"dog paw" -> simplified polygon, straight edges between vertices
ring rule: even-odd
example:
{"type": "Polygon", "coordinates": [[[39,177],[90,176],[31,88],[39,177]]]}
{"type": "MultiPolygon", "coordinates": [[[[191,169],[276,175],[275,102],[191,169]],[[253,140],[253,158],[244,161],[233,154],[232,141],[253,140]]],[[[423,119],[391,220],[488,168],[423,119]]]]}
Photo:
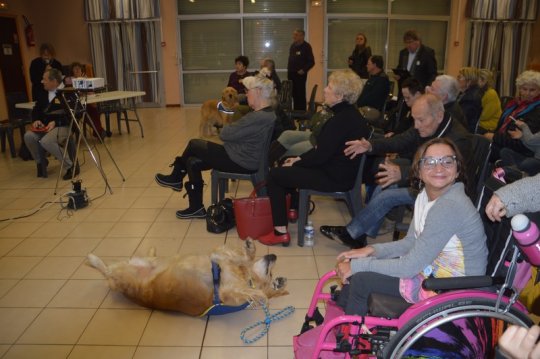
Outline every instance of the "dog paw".
{"type": "Polygon", "coordinates": [[[274,290],[278,290],[283,288],[286,286],[287,280],[286,278],[282,277],[277,277],[273,282],[273,288],[274,290]]]}

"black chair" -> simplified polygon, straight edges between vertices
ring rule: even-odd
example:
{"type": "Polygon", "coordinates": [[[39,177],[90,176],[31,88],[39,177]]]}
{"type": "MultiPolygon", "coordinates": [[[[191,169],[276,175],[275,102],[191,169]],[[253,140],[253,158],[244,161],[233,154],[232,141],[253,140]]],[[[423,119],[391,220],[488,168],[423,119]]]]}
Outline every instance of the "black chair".
{"type": "MultiPolygon", "coordinates": [[[[250,174],[226,172],[213,169],[211,175],[211,200],[212,204],[216,204],[219,201],[223,200],[228,189],[228,179],[243,180],[251,180],[254,187],[266,179],[269,171],[269,163],[268,156],[273,130],[270,130],[263,146],[264,150],[259,161],[259,167],[257,172],[250,174]]],[[[257,196],[262,196],[266,195],[266,187],[264,186],[259,189],[257,196]]]]}
{"type": "Polygon", "coordinates": [[[362,156],[354,186],[348,191],[326,192],[308,189],[299,189],[299,202],[298,207],[299,211],[298,218],[298,231],[297,244],[302,247],[304,244],[304,228],[308,218],[310,196],[313,195],[330,197],[336,199],[341,199],[345,201],[348,207],[351,217],[353,217],[363,208],[362,189],[362,183],[363,171],[366,160],[366,154],[362,155],[362,156]]]}
{"type": "Polygon", "coordinates": [[[14,92],[6,94],[6,100],[8,108],[8,119],[0,121],[0,129],[1,151],[5,153],[6,147],[6,140],[9,145],[11,156],[15,159],[17,151],[15,147],[14,132],[17,128],[20,131],[21,141],[23,141],[26,125],[31,123],[31,112],[25,109],[20,109],[15,106],[18,103],[28,102],[28,95],[24,92],[14,92]]]}
{"type": "MultiPolygon", "coordinates": [[[[127,109],[123,107],[120,100],[114,100],[110,101],[105,101],[96,103],[97,108],[100,115],[103,114],[105,117],[105,127],[108,137],[111,133],[110,128],[110,114],[116,114],[118,130],[118,133],[121,134],[121,125],[122,115],[123,115],[128,133],[130,133],[129,119],[128,118],[127,109]]],[[[101,90],[96,91],[96,93],[104,92],[108,91],[106,88],[101,90]]]]}
{"type": "Polygon", "coordinates": [[[303,130],[307,129],[307,125],[311,118],[316,112],[317,108],[320,104],[316,103],[315,99],[317,91],[318,86],[316,83],[313,87],[311,92],[307,110],[303,111],[295,110],[291,111],[291,119],[298,121],[298,130],[303,130]]]}
{"type": "Polygon", "coordinates": [[[278,99],[279,106],[289,117],[291,116],[292,108],[292,81],[290,80],[283,80],[281,89],[279,93],[279,101],[278,99]]]}

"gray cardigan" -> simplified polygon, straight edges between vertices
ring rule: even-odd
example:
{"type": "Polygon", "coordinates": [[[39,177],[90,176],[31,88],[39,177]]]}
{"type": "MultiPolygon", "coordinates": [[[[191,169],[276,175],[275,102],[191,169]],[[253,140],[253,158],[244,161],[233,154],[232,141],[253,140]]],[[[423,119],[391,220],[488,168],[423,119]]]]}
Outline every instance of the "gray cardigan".
{"type": "Polygon", "coordinates": [[[501,200],[504,204],[507,210],[506,216],[511,217],[517,214],[529,212],[535,212],[540,211],[540,173],[532,177],[527,177],[508,185],[504,186],[495,192],[495,193],[501,200]]]}
{"type": "Polygon", "coordinates": [[[274,110],[268,106],[267,108],[257,111],[250,112],[243,116],[237,121],[229,125],[225,125],[220,133],[220,138],[224,143],[223,145],[229,157],[236,163],[246,169],[256,171],[258,168],[263,155],[267,154],[267,149],[264,148],[265,144],[273,129],[276,117],[274,110]]]}
{"type": "Polygon", "coordinates": [[[405,238],[398,241],[371,245],[376,250],[371,257],[352,259],[351,264],[352,273],[369,271],[401,278],[410,278],[421,272],[436,259],[453,235],[459,237],[463,250],[465,275],[485,275],[487,256],[486,237],[480,216],[464,191],[464,185],[459,182],[454,184],[448,191],[438,198],[429,211],[426,218],[423,232],[415,239],[414,218],[405,238]]]}

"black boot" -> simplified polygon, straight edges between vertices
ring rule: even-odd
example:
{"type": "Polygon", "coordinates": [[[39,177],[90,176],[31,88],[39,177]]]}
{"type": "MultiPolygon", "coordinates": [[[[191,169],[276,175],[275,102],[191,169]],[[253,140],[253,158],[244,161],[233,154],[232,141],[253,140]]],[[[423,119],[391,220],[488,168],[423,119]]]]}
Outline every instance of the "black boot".
{"type": "Polygon", "coordinates": [[[271,143],[269,151],[269,163],[272,168],[275,164],[275,163],[279,161],[281,157],[285,154],[287,150],[281,143],[276,140],[271,143]]]}
{"type": "Polygon", "coordinates": [[[161,186],[170,188],[176,191],[181,191],[183,187],[183,179],[187,172],[184,164],[181,157],[176,157],[175,162],[168,167],[173,167],[173,171],[170,175],[158,174],[155,175],[155,179],[157,183],[161,186]]]}
{"type": "Polygon", "coordinates": [[[202,201],[203,193],[203,182],[195,183],[190,182],[186,182],[185,186],[188,198],[189,198],[189,206],[187,209],[176,211],[176,217],[180,219],[201,218],[206,218],[206,211],[202,201]]]}

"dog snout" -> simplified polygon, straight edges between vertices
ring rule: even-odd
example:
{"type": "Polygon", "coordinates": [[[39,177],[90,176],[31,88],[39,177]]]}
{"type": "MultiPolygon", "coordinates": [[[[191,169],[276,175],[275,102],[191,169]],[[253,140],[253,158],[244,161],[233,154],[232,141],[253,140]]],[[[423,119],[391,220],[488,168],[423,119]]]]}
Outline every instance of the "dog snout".
{"type": "Polygon", "coordinates": [[[277,277],[274,281],[274,289],[280,289],[285,287],[287,282],[287,279],[283,277],[277,277]]]}

